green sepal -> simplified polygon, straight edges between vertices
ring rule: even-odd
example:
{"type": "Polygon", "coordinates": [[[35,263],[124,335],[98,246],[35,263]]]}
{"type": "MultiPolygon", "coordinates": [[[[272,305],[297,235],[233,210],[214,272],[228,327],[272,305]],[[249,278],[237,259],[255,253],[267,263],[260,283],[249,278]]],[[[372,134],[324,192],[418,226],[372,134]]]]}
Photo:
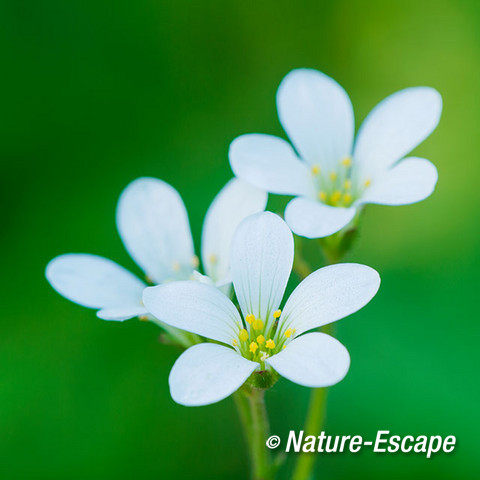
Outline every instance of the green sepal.
{"type": "Polygon", "coordinates": [[[272,387],[276,383],[280,377],[278,373],[272,369],[262,370],[253,372],[247,380],[246,383],[250,387],[258,389],[268,389],[272,387]]]}

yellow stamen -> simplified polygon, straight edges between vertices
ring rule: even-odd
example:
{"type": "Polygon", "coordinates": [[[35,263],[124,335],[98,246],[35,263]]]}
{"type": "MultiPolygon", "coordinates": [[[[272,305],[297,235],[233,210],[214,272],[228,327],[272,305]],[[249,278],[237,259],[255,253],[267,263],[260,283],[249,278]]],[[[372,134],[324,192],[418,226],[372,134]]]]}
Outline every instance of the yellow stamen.
{"type": "Polygon", "coordinates": [[[346,193],[345,195],[344,193],[343,200],[344,204],[350,204],[352,200],[352,195],[348,193],[346,193]]]}
{"type": "Polygon", "coordinates": [[[293,332],[294,331],[290,328],[288,328],[285,332],[284,334],[286,338],[290,338],[293,332]]]}
{"type": "Polygon", "coordinates": [[[245,319],[246,319],[246,322],[250,324],[255,320],[255,316],[252,314],[248,314],[245,319]]]}
{"type": "Polygon", "coordinates": [[[278,319],[281,315],[281,310],[279,309],[277,310],[273,313],[273,317],[276,319],[278,319]]]}
{"type": "Polygon", "coordinates": [[[252,323],[252,325],[253,329],[259,331],[257,330],[262,330],[264,325],[262,320],[260,319],[255,319],[252,323]]]}
{"type": "Polygon", "coordinates": [[[335,181],[337,178],[337,173],[335,172],[331,172],[329,175],[330,179],[333,181],[335,181]]]}
{"type": "Polygon", "coordinates": [[[342,195],[340,191],[336,190],[330,197],[330,201],[332,204],[333,205],[337,205],[339,201],[340,200],[342,195]]]}
{"type": "Polygon", "coordinates": [[[243,342],[247,341],[249,337],[248,333],[246,329],[241,329],[239,333],[239,339],[243,342]]]}
{"type": "Polygon", "coordinates": [[[265,345],[268,349],[273,349],[275,348],[275,344],[273,340],[271,339],[267,340],[267,341],[265,345]]]}
{"type": "Polygon", "coordinates": [[[232,344],[234,347],[239,345],[238,344],[238,343],[236,339],[233,339],[232,344]]]}
{"type": "Polygon", "coordinates": [[[346,167],[350,167],[352,165],[352,161],[351,157],[346,157],[341,160],[341,164],[346,167]]]}
{"type": "Polygon", "coordinates": [[[318,196],[319,200],[325,202],[327,198],[327,194],[325,192],[321,191],[322,192],[319,192],[318,196]]]}
{"type": "Polygon", "coordinates": [[[286,345],[283,345],[282,350],[286,348],[286,345]]]}
{"type": "Polygon", "coordinates": [[[347,191],[348,190],[351,188],[352,184],[351,180],[347,179],[347,181],[346,179],[344,183],[344,187],[347,191]]]}
{"type": "Polygon", "coordinates": [[[251,342],[249,347],[250,353],[251,351],[254,355],[255,353],[258,348],[258,344],[255,342],[251,342]]]}
{"type": "Polygon", "coordinates": [[[138,317],[140,321],[148,321],[148,316],[146,315],[142,315],[138,317]]]}
{"type": "Polygon", "coordinates": [[[262,345],[265,341],[265,337],[263,335],[259,335],[256,340],[259,345],[262,345]]]}
{"type": "Polygon", "coordinates": [[[367,179],[364,183],[365,188],[366,187],[369,187],[371,184],[371,179],[367,179]]]}
{"type": "Polygon", "coordinates": [[[212,254],[211,253],[208,257],[209,262],[212,264],[216,264],[218,260],[216,255],[212,254]]]}
{"type": "Polygon", "coordinates": [[[173,270],[176,272],[178,272],[179,271],[181,267],[179,262],[178,261],[174,261],[172,265],[173,270]]]}
{"type": "Polygon", "coordinates": [[[312,174],[314,175],[318,175],[320,172],[320,168],[316,165],[314,165],[311,169],[312,174]]]}
{"type": "Polygon", "coordinates": [[[191,260],[192,265],[194,268],[198,268],[199,266],[199,260],[198,256],[194,255],[191,260]]]}

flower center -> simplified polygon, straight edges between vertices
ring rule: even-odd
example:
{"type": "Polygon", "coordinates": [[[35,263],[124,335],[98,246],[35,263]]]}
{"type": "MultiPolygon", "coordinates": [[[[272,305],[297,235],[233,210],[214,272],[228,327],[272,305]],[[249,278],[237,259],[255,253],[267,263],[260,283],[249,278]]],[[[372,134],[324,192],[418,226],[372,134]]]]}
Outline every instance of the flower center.
{"type": "Polygon", "coordinates": [[[282,328],[278,328],[279,323],[278,321],[281,315],[281,310],[276,310],[272,315],[274,322],[265,322],[261,319],[252,314],[245,315],[245,328],[241,328],[238,333],[237,337],[232,339],[232,346],[247,359],[260,363],[263,370],[265,360],[269,357],[278,353],[287,346],[287,344],[296,331],[291,328],[286,329],[282,328]],[[268,323],[270,323],[271,327],[268,327],[268,323]]]}
{"type": "Polygon", "coordinates": [[[353,163],[352,158],[348,156],[340,160],[337,169],[327,172],[322,172],[318,165],[314,165],[311,169],[311,173],[314,179],[317,195],[317,200],[329,206],[348,208],[359,197],[362,191],[370,185],[370,180],[367,180],[361,188],[357,187],[352,180],[352,167],[353,163]]]}

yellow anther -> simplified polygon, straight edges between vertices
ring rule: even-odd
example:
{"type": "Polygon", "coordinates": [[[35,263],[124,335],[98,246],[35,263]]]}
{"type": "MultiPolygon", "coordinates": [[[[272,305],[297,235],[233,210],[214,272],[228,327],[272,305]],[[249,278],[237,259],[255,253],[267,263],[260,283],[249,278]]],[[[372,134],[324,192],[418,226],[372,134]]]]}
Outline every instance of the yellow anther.
{"type": "Polygon", "coordinates": [[[318,175],[320,172],[320,168],[316,165],[314,165],[311,169],[312,174],[314,175],[318,175]]]}
{"type": "Polygon", "coordinates": [[[369,187],[371,184],[371,179],[367,179],[364,183],[365,188],[366,187],[369,187]]]}
{"type": "Polygon", "coordinates": [[[274,320],[275,319],[277,319],[281,316],[281,312],[282,313],[280,309],[279,309],[277,310],[273,313],[274,320]]]}
{"type": "Polygon", "coordinates": [[[258,344],[255,342],[251,342],[249,347],[250,353],[251,351],[254,355],[255,353],[258,348],[258,344]]]}
{"type": "Polygon", "coordinates": [[[271,339],[267,340],[267,341],[265,345],[268,349],[273,349],[275,348],[275,344],[273,340],[271,339]]]}
{"type": "Polygon", "coordinates": [[[262,320],[260,319],[255,319],[254,321],[253,319],[252,325],[253,329],[259,331],[257,330],[262,330],[264,325],[262,320]]]}
{"type": "Polygon", "coordinates": [[[327,194],[325,192],[321,191],[322,192],[319,192],[318,196],[319,200],[325,202],[327,198],[327,194]]]}
{"type": "Polygon", "coordinates": [[[333,181],[335,181],[337,178],[337,173],[335,172],[331,172],[329,175],[330,179],[333,181]]]}
{"type": "Polygon", "coordinates": [[[352,165],[352,161],[351,157],[346,157],[341,160],[341,164],[346,167],[350,167],[352,165]]]}
{"type": "Polygon", "coordinates": [[[344,204],[350,204],[353,198],[351,194],[347,193],[343,195],[343,200],[344,204]]]}
{"type": "Polygon", "coordinates": [[[148,321],[148,316],[146,315],[142,315],[137,318],[141,321],[148,321]]]}
{"type": "Polygon", "coordinates": [[[233,339],[232,344],[234,347],[239,345],[238,344],[238,343],[236,339],[233,339]]]}
{"type": "Polygon", "coordinates": [[[294,335],[296,333],[296,329],[293,329],[292,334],[294,335]]]}
{"type": "Polygon", "coordinates": [[[241,329],[239,333],[239,339],[243,342],[247,341],[249,337],[248,333],[246,329],[241,329]]]}
{"type": "Polygon", "coordinates": [[[176,272],[178,272],[180,270],[181,266],[179,262],[178,261],[174,261],[172,265],[173,270],[176,272]]]}
{"type": "Polygon", "coordinates": [[[191,260],[191,265],[192,263],[193,268],[198,268],[200,263],[199,260],[198,256],[194,255],[191,260]]]}
{"type": "Polygon", "coordinates": [[[334,205],[338,204],[339,200],[341,199],[342,195],[340,191],[336,190],[330,197],[330,202],[334,205]]]}
{"type": "Polygon", "coordinates": [[[246,322],[250,324],[255,320],[255,316],[252,314],[248,314],[245,319],[246,319],[246,322]]]}
{"type": "Polygon", "coordinates": [[[286,338],[290,338],[293,332],[294,331],[290,328],[288,328],[285,332],[284,334],[286,338]]]}
{"type": "Polygon", "coordinates": [[[259,335],[256,339],[257,343],[260,345],[262,345],[265,341],[265,337],[263,335],[259,335]]]}
{"type": "Polygon", "coordinates": [[[286,345],[283,345],[282,349],[283,351],[286,347],[286,345]]]}
{"type": "Polygon", "coordinates": [[[216,264],[218,260],[216,255],[214,254],[210,254],[208,257],[208,261],[212,264],[216,264]]]}
{"type": "Polygon", "coordinates": [[[352,184],[351,180],[347,179],[346,181],[345,179],[344,185],[344,189],[349,190],[351,188],[352,184]]]}

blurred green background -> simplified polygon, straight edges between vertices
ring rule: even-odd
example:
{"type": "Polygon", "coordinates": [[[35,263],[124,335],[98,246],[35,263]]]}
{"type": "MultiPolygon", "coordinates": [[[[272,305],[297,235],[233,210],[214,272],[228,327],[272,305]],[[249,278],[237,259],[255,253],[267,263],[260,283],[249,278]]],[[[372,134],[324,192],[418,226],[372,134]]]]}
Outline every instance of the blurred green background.
{"type": "MultiPolygon", "coordinates": [[[[415,151],[437,164],[440,178],[435,195],[420,204],[396,208],[369,206],[360,238],[349,259],[371,265],[381,272],[383,285],[371,305],[339,324],[338,335],[350,350],[353,365],[346,379],[330,391],[327,433],[372,436],[381,428],[400,434],[457,435],[455,453],[426,459],[420,455],[358,453],[318,457],[318,479],[362,478],[479,479],[478,430],[479,426],[478,297],[479,245],[480,5],[476,0],[291,2],[159,1],[0,0],[1,75],[0,104],[2,307],[0,334],[0,477],[7,479],[154,479],[158,478],[243,479],[247,474],[247,458],[232,399],[205,408],[186,408],[174,404],[169,395],[166,376],[179,352],[158,343],[158,328],[135,320],[122,324],[97,320],[93,311],[72,304],[55,293],[44,279],[44,266],[55,254],[84,251],[106,256],[137,272],[115,230],[114,213],[119,192],[135,177],[149,175],[162,178],[177,188],[187,205],[197,245],[204,214],[213,196],[232,175],[227,160],[228,143],[239,134],[255,131],[283,135],[276,114],[274,95],[281,78],[293,67],[314,67],[334,77],[347,89],[355,107],[357,125],[378,101],[400,88],[427,84],[441,91],[445,110],[438,130],[415,151]]],[[[301,427],[309,391],[283,380],[267,395],[273,432],[281,435],[301,427]]],[[[294,459],[291,455],[281,474],[286,479],[294,459]]]]}

